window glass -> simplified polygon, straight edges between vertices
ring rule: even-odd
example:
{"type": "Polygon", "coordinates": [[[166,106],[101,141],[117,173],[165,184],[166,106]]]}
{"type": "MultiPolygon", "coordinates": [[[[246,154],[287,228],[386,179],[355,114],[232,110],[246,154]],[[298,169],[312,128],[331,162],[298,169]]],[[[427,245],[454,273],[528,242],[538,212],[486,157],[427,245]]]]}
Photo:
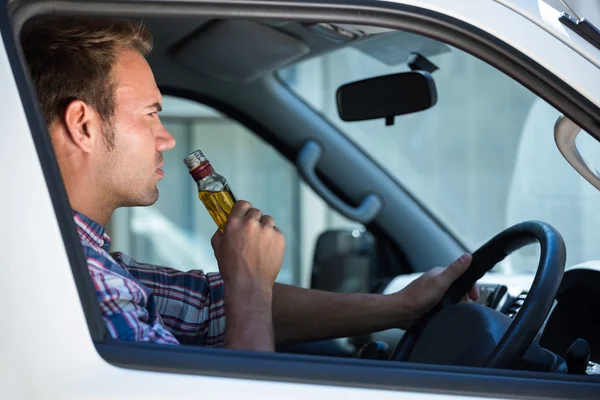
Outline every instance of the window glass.
{"type": "MultiPolygon", "coordinates": [[[[598,223],[600,219],[600,194],[571,168],[555,146],[552,129],[560,113],[510,77],[472,56],[448,45],[417,35],[401,32],[392,32],[288,67],[279,73],[280,79],[302,98],[323,115],[387,170],[471,250],[475,250],[498,232],[516,223],[534,219],[548,222],[561,232],[567,245],[568,265],[600,258],[598,223]],[[437,86],[438,102],[433,108],[413,114],[397,117],[394,126],[386,126],[384,120],[345,122],[338,116],[335,91],[343,84],[376,76],[410,70],[408,62],[412,53],[420,53],[439,68],[431,74],[437,86]]],[[[502,265],[507,271],[515,273],[536,270],[540,246],[528,246],[502,265]]],[[[589,137],[578,146],[599,145],[589,137]]]]}
{"type": "Polygon", "coordinates": [[[227,179],[237,197],[249,201],[265,213],[273,216],[278,227],[286,237],[286,249],[282,269],[277,279],[279,282],[309,286],[314,246],[320,233],[329,229],[342,228],[362,228],[358,224],[348,221],[332,210],[309,188],[300,179],[294,166],[269,145],[238,122],[221,115],[210,108],[184,99],[164,95],[161,119],[177,141],[175,148],[163,153],[165,160],[164,171],[166,176],[157,184],[160,192],[159,200],[153,206],[118,209],[108,229],[113,241],[113,249],[126,252],[139,261],[158,264],[182,270],[201,269],[207,272],[219,270],[209,241],[217,227],[197,196],[197,189],[183,162],[184,158],[196,149],[202,150],[217,172],[227,179]]]}

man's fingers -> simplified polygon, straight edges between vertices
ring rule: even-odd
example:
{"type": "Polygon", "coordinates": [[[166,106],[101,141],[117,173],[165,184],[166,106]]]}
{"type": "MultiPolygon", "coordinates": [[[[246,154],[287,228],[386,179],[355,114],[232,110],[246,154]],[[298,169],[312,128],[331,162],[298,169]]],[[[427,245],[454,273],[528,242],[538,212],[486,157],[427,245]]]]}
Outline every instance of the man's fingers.
{"type": "Polygon", "coordinates": [[[275,222],[274,218],[269,215],[264,215],[263,217],[262,215],[261,221],[260,221],[263,226],[269,226],[273,228],[275,226],[275,222]]]}
{"type": "MultiPolygon", "coordinates": [[[[444,283],[447,288],[451,286],[454,281],[464,274],[471,264],[472,260],[472,255],[468,253],[465,253],[444,270],[442,274],[444,283]]],[[[476,301],[479,297],[479,293],[477,287],[475,283],[463,297],[462,301],[468,301],[469,298],[476,301]]]]}
{"type": "Polygon", "coordinates": [[[453,282],[459,277],[467,270],[471,263],[473,257],[468,253],[466,253],[456,260],[450,265],[447,267],[443,273],[448,280],[450,285],[453,282]]]}
{"type": "Polygon", "coordinates": [[[243,200],[238,200],[234,205],[232,209],[228,218],[235,217],[240,218],[244,218],[250,209],[254,207],[252,205],[250,202],[243,200]]]}
{"type": "Polygon", "coordinates": [[[479,296],[479,290],[477,284],[474,284],[471,288],[468,293],[468,297],[472,300],[474,301],[478,300],[479,296]]]}
{"type": "MultiPolygon", "coordinates": [[[[465,253],[458,259],[451,264],[444,272],[449,281],[449,286],[458,278],[468,269],[471,264],[472,260],[472,255],[468,253],[465,253]]],[[[478,288],[476,284],[474,284],[465,295],[463,301],[468,301],[469,298],[474,301],[479,298],[479,292],[478,288]]]]}
{"type": "Polygon", "coordinates": [[[253,207],[247,211],[246,216],[248,218],[254,219],[260,222],[262,217],[263,217],[263,213],[258,209],[253,207]]]}

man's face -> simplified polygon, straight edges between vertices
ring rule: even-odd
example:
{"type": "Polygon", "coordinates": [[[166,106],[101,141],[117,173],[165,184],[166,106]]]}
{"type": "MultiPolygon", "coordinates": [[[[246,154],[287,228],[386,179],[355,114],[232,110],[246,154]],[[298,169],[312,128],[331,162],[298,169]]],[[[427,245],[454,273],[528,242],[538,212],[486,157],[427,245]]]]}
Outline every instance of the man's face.
{"type": "MultiPolygon", "coordinates": [[[[153,204],[158,198],[157,182],[164,176],[162,168],[164,162],[162,152],[171,149],[175,144],[175,140],[162,124],[158,116],[162,106],[162,98],[149,65],[141,54],[133,50],[122,50],[111,74],[115,83],[114,112],[110,125],[105,125],[105,130],[111,129],[114,134],[114,147],[107,147],[101,156],[106,182],[106,194],[117,207],[126,206],[144,206],[153,204]]],[[[111,133],[104,131],[105,135],[111,133]]]]}

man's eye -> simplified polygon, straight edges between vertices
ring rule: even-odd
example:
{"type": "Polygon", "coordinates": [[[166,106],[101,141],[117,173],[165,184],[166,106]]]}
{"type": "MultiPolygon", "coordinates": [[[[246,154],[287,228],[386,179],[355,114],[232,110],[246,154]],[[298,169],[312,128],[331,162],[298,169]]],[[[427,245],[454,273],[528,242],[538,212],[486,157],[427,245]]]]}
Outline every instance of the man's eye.
{"type": "Polygon", "coordinates": [[[158,116],[158,112],[151,112],[153,113],[149,113],[148,116],[153,117],[153,118],[158,116]]]}

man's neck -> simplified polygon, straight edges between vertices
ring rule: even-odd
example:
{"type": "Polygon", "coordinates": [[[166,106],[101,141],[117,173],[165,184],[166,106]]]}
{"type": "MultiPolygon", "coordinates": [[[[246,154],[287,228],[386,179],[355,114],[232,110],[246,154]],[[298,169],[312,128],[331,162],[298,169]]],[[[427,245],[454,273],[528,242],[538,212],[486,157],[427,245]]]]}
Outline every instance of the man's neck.
{"type": "Polygon", "coordinates": [[[88,207],[84,204],[78,204],[72,203],[70,207],[75,210],[105,227],[109,220],[112,215],[113,210],[102,210],[96,207],[88,207]]]}
{"type": "Polygon", "coordinates": [[[80,154],[72,150],[66,149],[70,143],[63,138],[65,129],[63,125],[57,125],[52,133],[55,140],[62,144],[57,152],[57,159],[69,201],[72,209],[77,211],[101,225],[105,227],[116,207],[111,207],[99,185],[89,160],[87,160],[80,154]]]}
{"type": "Polygon", "coordinates": [[[107,205],[88,195],[91,192],[87,192],[79,190],[75,193],[67,189],[68,195],[72,209],[77,211],[103,226],[107,224],[115,209],[115,208],[107,205]]]}

